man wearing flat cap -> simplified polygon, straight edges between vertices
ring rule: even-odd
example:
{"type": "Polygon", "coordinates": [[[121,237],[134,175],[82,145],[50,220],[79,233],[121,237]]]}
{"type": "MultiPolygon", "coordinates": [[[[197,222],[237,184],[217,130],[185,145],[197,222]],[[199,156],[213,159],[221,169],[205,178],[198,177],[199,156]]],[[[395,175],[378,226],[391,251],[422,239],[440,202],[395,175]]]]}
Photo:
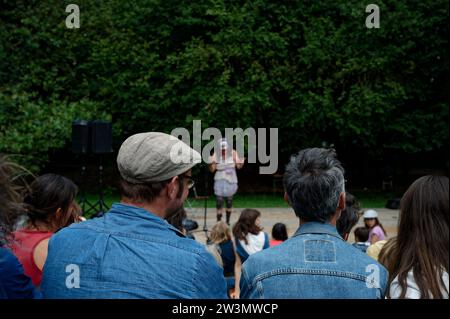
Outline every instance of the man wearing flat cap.
{"type": "Polygon", "coordinates": [[[150,132],[132,135],[121,146],[117,159],[118,168],[121,176],[120,186],[121,202],[113,204],[111,209],[105,216],[70,226],[55,234],[50,240],[48,256],[44,269],[42,288],[45,298],[175,298],[179,299],[216,298],[227,298],[226,285],[221,269],[212,256],[202,245],[193,240],[187,238],[178,230],[166,221],[181,208],[193,183],[190,169],[201,160],[200,154],[175,137],[164,133],[150,132]]]}

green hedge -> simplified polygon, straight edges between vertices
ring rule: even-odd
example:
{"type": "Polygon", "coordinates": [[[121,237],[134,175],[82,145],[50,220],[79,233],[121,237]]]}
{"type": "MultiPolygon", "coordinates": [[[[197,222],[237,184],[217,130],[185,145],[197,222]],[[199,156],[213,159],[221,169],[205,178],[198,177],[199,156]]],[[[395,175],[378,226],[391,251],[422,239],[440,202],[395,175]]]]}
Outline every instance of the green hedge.
{"type": "Polygon", "coordinates": [[[177,126],[191,127],[192,119],[201,119],[204,126],[225,127],[280,127],[280,152],[288,154],[303,146],[327,144],[352,145],[376,154],[385,148],[399,149],[405,152],[427,151],[448,145],[448,0],[377,0],[381,12],[381,28],[368,30],[365,25],[367,1],[276,1],[272,0],[228,1],[143,0],[139,1],[106,0],[42,1],[19,0],[15,1],[0,0],[0,152],[26,155],[26,160],[38,167],[44,163],[49,150],[68,146],[71,120],[78,117],[113,119],[115,139],[119,141],[134,132],[156,130],[169,132],[177,126]],[[67,29],[65,7],[70,3],[79,4],[81,14],[81,29],[67,29]]]}

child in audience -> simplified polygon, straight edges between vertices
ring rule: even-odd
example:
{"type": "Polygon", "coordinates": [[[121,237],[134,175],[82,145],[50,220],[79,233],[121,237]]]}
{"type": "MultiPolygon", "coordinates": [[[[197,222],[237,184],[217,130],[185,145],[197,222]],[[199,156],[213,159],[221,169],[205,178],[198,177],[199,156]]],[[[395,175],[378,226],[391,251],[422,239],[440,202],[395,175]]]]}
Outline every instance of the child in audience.
{"type": "Polygon", "coordinates": [[[355,243],[352,244],[354,247],[360,250],[365,253],[366,253],[367,249],[369,246],[368,240],[369,236],[369,230],[365,227],[359,227],[354,230],[355,243]]]}
{"type": "Polygon", "coordinates": [[[363,215],[364,221],[366,228],[368,228],[369,232],[369,236],[368,241],[370,244],[374,244],[378,241],[385,240],[387,235],[387,234],[381,223],[380,223],[378,219],[378,212],[372,209],[368,209],[370,210],[365,211],[363,215]]]}
{"type": "Polygon", "coordinates": [[[236,256],[234,244],[232,240],[231,234],[228,226],[225,222],[221,221],[214,225],[209,236],[209,240],[210,244],[215,245],[218,249],[222,261],[223,267],[223,273],[227,283],[228,293],[230,297],[234,296],[235,286],[235,278],[236,256]]]}
{"type": "Polygon", "coordinates": [[[272,231],[272,240],[270,240],[270,247],[272,247],[282,243],[283,242],[288,239],[287,229],[285,224],[283,223],[277,223],[273,226],[272,231]]]}

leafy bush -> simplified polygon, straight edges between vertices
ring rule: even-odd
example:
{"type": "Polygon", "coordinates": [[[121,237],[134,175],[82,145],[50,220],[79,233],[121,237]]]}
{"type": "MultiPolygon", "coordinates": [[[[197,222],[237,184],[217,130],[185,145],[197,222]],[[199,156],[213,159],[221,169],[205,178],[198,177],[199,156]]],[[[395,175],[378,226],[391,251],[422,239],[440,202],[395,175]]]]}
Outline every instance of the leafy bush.
{"type": "Polygon", "coordinates": [[[385,0],[377,2],[381,11],[381,29],[367,29],[365,25],[367,3],[362,1],[280,1],[268,0],[240,1],[210,0],[206,1],[166,0],[120,1],[79,0],[81,29],[65,28],[65,6],[75,1],[42,1],[16,0],[14,6],[5,0],[0,0],[0,61],[0,152],[15,153],[33,157],[33,163],[38,166],[45,161],[47,150],[66,146],[70,135],[70,121],[76,117],[113,119],[115,139],[120,140],[135,132],[154,130],[169,132],[177,126],[192,127],[192,119],[201,119],[204,126],[227,127],[280,127],[280,151],[288,155],[302,146],[319,145],[323,142],[357,147],[376,154],[386,148],[415,152],[441,148],[448,144],[448,2],[441,0],[385,0]]]}

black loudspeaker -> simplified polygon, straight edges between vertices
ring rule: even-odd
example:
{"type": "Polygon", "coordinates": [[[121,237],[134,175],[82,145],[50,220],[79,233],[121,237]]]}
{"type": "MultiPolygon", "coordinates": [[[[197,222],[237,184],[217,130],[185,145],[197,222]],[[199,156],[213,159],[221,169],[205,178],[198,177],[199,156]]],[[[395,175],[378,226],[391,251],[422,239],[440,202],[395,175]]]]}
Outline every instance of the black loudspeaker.
{"type": "Polygon", "coordinates": [[[76,120],[72,122],[72,152],[75,154],[87,154],[89,151],[89,126],[87,121],[81,120],[76,120]]]}
{"type": "Polygon", "coordinates": [[[96,120],[90,122],[91,130],[91,149],[93,154],[101,154],[112,153],[112,126],[110,122],[96,120]]]}

